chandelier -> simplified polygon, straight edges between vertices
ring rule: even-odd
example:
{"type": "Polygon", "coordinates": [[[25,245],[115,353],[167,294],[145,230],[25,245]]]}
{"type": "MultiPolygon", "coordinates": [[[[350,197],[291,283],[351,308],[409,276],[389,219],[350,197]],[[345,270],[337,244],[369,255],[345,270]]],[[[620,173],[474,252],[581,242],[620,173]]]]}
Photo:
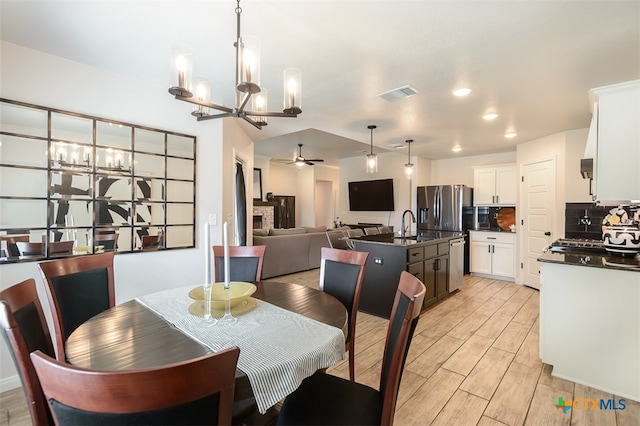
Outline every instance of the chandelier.
{"type": "Polygon", "coordinates": [[[370,125],[366,128],[370,129],[371,135],[370,150],[370,154],[366,154],[366,173],[376,173],[378,170],[378,161],[377,154],[373,154],[373,130],[378,127],[375,125],[370,125]]]}
{"type": "Polygon", "coordinates": [[[302,112],[301,107],[301,75],[300,70],[293,68],[284,69],[284,95],[282,112],[267,112],[267,91],[260,86],[260,43],[256,37],[248,36],[241,36],[240,27],[241,13],[240,0],[237,0],[237,6],[235,10],[237,17],[237,33],[234,45],[236,54],[235,67],[236,65],[235,106],[231,107],[215,104],[210,101],[210,87],[208,81],[204,78],[191,78],[192,72],[192,56],[188,49],[177,47],[172,48],[171,69],[171,85],[169,91],[175,98],[195,105],[191,114],[196,117],[198,121],[228,117],[236,117],[244,120],[259,129],[268,124],[267,117],[295,117],[302,112]],[[222,112],[211,114],[211,109],[222,112]]]}

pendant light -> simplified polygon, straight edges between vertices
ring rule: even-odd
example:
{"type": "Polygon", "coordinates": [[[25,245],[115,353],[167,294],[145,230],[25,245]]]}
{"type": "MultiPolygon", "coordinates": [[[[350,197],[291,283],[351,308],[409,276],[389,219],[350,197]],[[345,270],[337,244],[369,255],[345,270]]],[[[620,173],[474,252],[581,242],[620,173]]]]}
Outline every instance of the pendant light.
{"type": "Polygon", "coordinates": [[[369,125],[367,129],[370,129],[371,134],[370,153],[366,157],[366,173],[376,173],[378,170],[378,163],[377,154],[373,154],[373,130],[378,127],[375,125],[369,125]]]}
{"type": "Polygon", "coordinates": [[[414,166],[411,162],[411,154],[410,147],[413,140],[407,140],[405,141],[408,145],[408,162],[404,165],[405,169],[405,172],[407,179],[411,180],[413,175],[413,166],[414,166]]]}

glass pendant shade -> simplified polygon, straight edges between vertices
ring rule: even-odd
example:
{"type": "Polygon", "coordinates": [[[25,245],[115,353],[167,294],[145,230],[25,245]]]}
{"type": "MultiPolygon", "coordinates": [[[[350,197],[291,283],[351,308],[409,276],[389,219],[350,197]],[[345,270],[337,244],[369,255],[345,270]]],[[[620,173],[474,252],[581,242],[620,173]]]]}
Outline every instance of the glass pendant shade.
{"type": "Polygon", "coordinates": [[[376,173],[378,170],[378,162],[377,155],[375,154],[368,154],[366,157],[366,172],[369,173],[376,173]]]}
{"type": "Polygon", "coordinates": [[[284,70],[284,90],[283,111],[297,114],[301,113],[301,70],[294,68],[288,68],[284,70]]]}
{"type": "Polygon", "coordinates": [[[376,173],[378,170],[378,160],[377,155],[373,153],[373,130],[378,127],[375,125],[370,125],[366,127],[370,130],[371,137],[370,146],[370,153],[366,157],[366,173],[376,173]]]}
{"type": "Polygon", "coordinates": [[[247,35],[241,37],[238,41],[239,50],[238,57],[239,62],[238,67],[238,85],[237,89],[241,92],[246,93],[258,93],[260,90],[260,42],[258,38],[254,36],[247,35]]]}
{"type": "MultiPolygon", "coordinates": [[[[196,99],[203,102],[210,102],[210,86],[209,81],[205,78],[200,76],[194,77],[194,83],[193,85],[196,99]]],[[[198,117],[206,116],[210,114],[209,108],[199,105],[195,105],[192,111],[192,115],[198,117]]]]}
{"type": "Polygon", "coordinates": [[[414,165],[410,163],[406,163],[408,164],[405,164],[405,174],[407,178],[407,179],[411,180],[413,175],[413,169],[414,165]]]}
{"type": "MultiPolygon", "coordinates": [[[[260,92],[252,96],[252,111],[257,112],[266,113],[268,110],[268,103],[267,90],[263,88],[260,92]]],[[[267,125],[267,116],[262,116],[257,115],[252,117],[254,121],[262,126],[267,125]]]]}
{"type": "Polygon", "coordinates": [[[174,95],[189,97],[193,96],[191,85],[192,73],[193,67],[192,63],[193,59],[192,52],[187,48],[180,46],[173,46],[171,53],[171,62],[170,71],[171,75],[169,92],[174,95]]]}

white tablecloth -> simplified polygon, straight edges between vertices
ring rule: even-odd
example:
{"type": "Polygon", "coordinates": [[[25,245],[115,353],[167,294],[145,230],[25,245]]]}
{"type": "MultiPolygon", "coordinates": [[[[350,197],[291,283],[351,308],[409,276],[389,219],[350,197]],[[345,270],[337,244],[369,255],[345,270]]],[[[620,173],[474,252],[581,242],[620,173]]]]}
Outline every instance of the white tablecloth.
{"type": "Polygon", "coordinates": [[[194,286],[189,286],[165,291],[141,297],[137,300],[184,333],[215,352],[235,345],[240,348],[238,368],[248,376],[260,412],[264,413],[269,408],[295,390],[303,380],[319,369],[327,368],[336,364],[344,358],[344,335],[339,329],[278,307],[258,299],[256,308],[237,317],[237,323],[226,326],[216,325],[203,327],[203,319],[189,313],[188,308],[194,301],[187,294],[194,286]]]}

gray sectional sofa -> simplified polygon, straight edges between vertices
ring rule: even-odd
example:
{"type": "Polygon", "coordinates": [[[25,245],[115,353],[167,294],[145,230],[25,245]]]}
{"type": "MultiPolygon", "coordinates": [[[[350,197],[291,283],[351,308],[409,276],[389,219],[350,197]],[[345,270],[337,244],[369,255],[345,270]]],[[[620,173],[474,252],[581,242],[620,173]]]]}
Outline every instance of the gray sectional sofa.
{"type": "Polygon", "coordinates": [[[329,245],[326,234],[326,227],[307,227],[283,229],[253,230],[253,245],[266,245],[265,255],[263,265],[262,278],[267,278],[304,271],[320,267],[321,253],[321,247],[328,247],[329,245]]]}

